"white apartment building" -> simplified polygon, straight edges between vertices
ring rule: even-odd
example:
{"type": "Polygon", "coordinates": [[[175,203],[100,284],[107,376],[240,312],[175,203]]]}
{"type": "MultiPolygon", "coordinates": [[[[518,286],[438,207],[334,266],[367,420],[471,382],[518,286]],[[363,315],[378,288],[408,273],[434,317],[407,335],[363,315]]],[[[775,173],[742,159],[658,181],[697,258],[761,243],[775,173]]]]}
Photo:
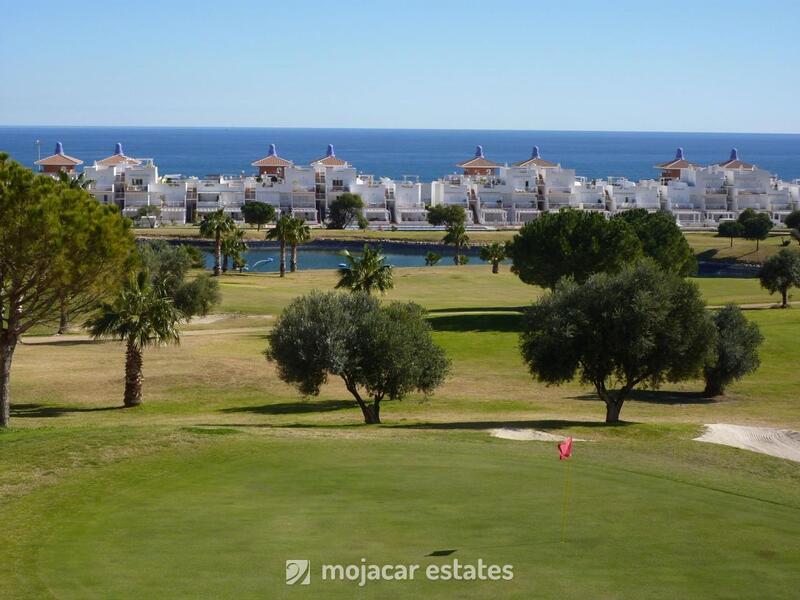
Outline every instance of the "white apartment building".
{"type": "MultiPolygon", "coordinates": [[[[202,178],[159,174],[153,159],[125,156],[121,143],[117,143],[113,154],[84,167],[85,178],[92,181],[90,192],[101,202],[118,206],[124,215],[134,219],[152,219],[158,214],[162,222],[180,224],[195,222],[205,214],[222,209],[236,221],[242,221],[242,206],[248,202],[268,202],[279,212],[304,219],[308,224],[319,224],[325,221],[330,203],[344,192],[358,194],[365,203],[364,215],[372,225],[426,225],[427,205],[454,205],[462,207],[469,223],[478,226],[522,225],[545,212],[569,208],[598,211],[609,216],[630,209],[663,210],[670,212],[682,227],[716,227],[720,221],[736,218],[747,207],[768,214],[777,225],[793,210],[800,206],[800,180],[785,182],[762,169],[740,160],[736,148],[725,162],[704,166],[688,161],[680,147],[672,160],[655,165],[661,178],[635,182],[622,177],[588,181],[573,170],[543,158],[537,145],[533,147],[530,157],[510,165],[491,161],[479,145],[472,157],[456,165],[461,171],[426,184],[411,176],[400,181],[360,173],[348,161],[336,156],[333,145],[328,145],[325,155],[303,166],[279,155],[276,146],[270,143],[266,156],[251,163],[258,174],[229,176],[211,175],[202,178]]],[[[36,161],[42,171],[56,177],[62,171],[75,175],[82,160],[66,155],[60,142],[53,155],[36,161]]]]}

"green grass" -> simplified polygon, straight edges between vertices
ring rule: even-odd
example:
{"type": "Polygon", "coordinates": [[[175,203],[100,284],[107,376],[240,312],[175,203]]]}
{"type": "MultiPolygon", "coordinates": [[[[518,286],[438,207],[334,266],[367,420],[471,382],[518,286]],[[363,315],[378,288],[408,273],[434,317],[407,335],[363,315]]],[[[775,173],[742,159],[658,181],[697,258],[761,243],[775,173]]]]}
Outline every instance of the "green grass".
{"type": "MultiPolygon", "coordinates": [[[[283,583],[285,559],[309,557],[317,570],[321,562],[421,563],[482,560],[515,565],[513,582],[485,584],[416,582],[372,584],[357,594],[368,598],[668,598],[793,597],[800,582],[800,464],[730,448],[694,442],[704,423],[723,422],[800,428],[796,347],[800,334],[800,310],[747,310],[765,334],[761,369],[714,402],[699,398],[700,381],[637,392],[622,410],[626,425],[609,428],[601,423],[604,412],[591,390],[577,384],[549,388],[532,381],[517,352],[518,309],[542,293],[506,272],[495,276],[484,266],[398,270],[397,286],[387,299],[416,300],[429,309],[435,337],[453,360],[453,374],[435,395],[385,403],[383,427],[366,427],[341,382],[331,380],[316,399],[305,399],[280,381],[262,354],[271,320],[297,293],[333,287],[332,271],[303,271],[283,279],[268,274],[222,276],[223,312],[242,314],[192,328],[179,347],[149,349],[145,354],[145,405],[136,409],[120,409],[124,348],[116,342],[21,344],[14,358],[12,430],[0,433],[0,502],[3,512],[0,598],[285,597],[354,598],[354,585],[313,583],[309,588],[290,588],[283,583]],[[528,427],[590,439],[575,446],[567,543],[559,543],[565,463],[557,461],[553,444],[492,439],[485,430],[497,427],[528,427]],[[457,550],[451,557],[427,557],[434,550],[457,550]]],[[[709,303],[765,303],[771,300],[753,280],[702,279],[697,282],[709,303]]]]}
{"type": "MultiPolygon", "coordinates": [[[[763,485],[776,478],[756,474],[763,457],[747,456],[749,479],[707,464],[675,477],[669,458],[643,467],[630,447],[623,453],[611,443],[578,444],[571,465],[558,462],[553,444],[520,444],[474,435],[424,435],[402,432],[389,436],[318,436],[313,432],[295,431],[284,437],[247,432],[214,440],[214,436],[78,476],[5,509],[4,516],[14,532],[22,521],[30,524],[1,568],[22,597],[97,598],[227,598],[286,597],[353,598],[355,583],[321,583],[317,570],[311,586],[301,592],[284,586],[284,560],[307,557],[318,570],[321,563],[417,563],[423,565],[451,561],[513,564],[514,581],[500,583],[382,582],[358,591],[366,597],[559,598],[792,597],[798,583],[800,508],[796,492],[763,485]],[[565,469],[570,468],[571,491],[565,544],[559,541],[565,469]],[[456,550],[451,557],[429,557],[435,550],[456,550]]],[[[721,463],[705,446],[689,457],[721,463]]]]}

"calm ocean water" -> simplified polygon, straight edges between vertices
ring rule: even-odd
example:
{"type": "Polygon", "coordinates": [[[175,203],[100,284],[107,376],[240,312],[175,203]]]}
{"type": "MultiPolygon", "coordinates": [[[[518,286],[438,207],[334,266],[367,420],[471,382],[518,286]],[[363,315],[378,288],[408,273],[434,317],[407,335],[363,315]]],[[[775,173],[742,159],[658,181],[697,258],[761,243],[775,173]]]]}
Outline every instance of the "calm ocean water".
{"type": "Polygon", "coordinates": [[[400,178],[404,175],[417,175],[425,182],[456,171],[455,164],[471,156],[477,143],[483,145],[487,157],[501,163],[517,161],[529,157],[532,145],[538,145],[544,158],[558,162],[586,177],[626,176],[632,179],[649,178],[655,175],[653,164],[670,159],[679,145],[684,148],[688,159],[703,164],[720,162],[728,158],[731,147],[737,147],[742,159],[756,164],[788,180],[800,178],[800,135],[752,134],[577,132],[540,131],[321,129],[258,128],[141,128],[119,127],[0,127],[0,151],[8,152],[18,161],[31,167],[37,156],[35,140],[41,140],[42,157],[51,154],[57,140],[64,143],[66,153],[90,163],[112,153],[115,142],[122,142],[126,154],[137,157],[154,158],[162,174],[176,173],[191,175],[252,173],[250,163],[266,154],[268,144],[275,143],[281,156],[302,164],[323,156],[327,143],[334,143],[337,154],[365,173],[400,178]]]}

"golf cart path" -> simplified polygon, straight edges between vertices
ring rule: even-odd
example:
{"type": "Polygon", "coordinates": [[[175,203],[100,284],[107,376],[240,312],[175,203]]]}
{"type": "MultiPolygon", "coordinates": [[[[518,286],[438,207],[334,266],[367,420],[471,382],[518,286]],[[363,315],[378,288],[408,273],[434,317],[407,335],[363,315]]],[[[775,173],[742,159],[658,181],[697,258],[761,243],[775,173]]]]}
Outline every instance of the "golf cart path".
{"type": "MultiPolygon", "coordinates": [[[[268,326],[253,326],[251,327],[243,327],[211,329],[181,331],[180,337],[198,337],[214,335],[252,333],[266,333],[272,328],[268,326]]],[[[96,341],[101,342],[110,340],[94,340],[91,336],[84,334],[68,334],[66,335],[27,336],[22,339],[22,343],[28,345],[96,341]]]]}
{"type": "MultiPolygon", "coordinates": [[[[736,303],[738,307],[743,310],[754,309],[778,309],[782,307],[779,302],[771,302],[767,303],[736,303]]],[[[725,305],[710,305],[706,308],[715,310],[724,308],[725,305]]],[[[788,306],[800,306],[800,301],[792,301],[788,302],[788,306]]]]}
{"type": "Polygon", "coordinates": [[[734,425],[730,424],[717,423],[706,425],[706,431],[694,440],[697,441],[724,445],[765,454],[794,461],[800,462],[800,432],[786,429],[734,425]]]}

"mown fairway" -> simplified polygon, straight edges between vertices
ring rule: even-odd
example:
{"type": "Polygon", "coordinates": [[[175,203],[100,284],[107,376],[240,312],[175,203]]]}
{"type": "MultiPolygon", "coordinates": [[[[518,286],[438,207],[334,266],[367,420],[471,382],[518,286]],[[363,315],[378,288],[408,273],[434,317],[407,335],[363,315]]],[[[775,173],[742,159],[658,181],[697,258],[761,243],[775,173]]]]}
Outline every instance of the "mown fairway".
{"type": "MultiPolygon", "coordinates": [[[[800,583],[800,464],[692,440],[708,422],[799,427],[797,349],[799,311],[748,310],[766,336],[760,372],[731,387],[727,396],[713,403],[697,397],[700,381],[641,393],[622,410],[625,426],[602,426],[603,408],[582,385],[549,388],[530,381],[516,349],[517,309],[541,293],[507,273],[492,277],[487,266],[400,270],[390,299],[414,300],[429,308],[436,337],[453,359],[453,377],[430,399],[414,397],[385,405],[383,427],[366,427],[340,382],[330,382],[318,399],[306,400],[280,382],[261,354],[272,318],[296,294],[333,287],[332,272],[302,272],[290,277],[235,275],[223,277],[223,320],[188,326],[181,347],[152,350],[145,353],[145,406],[121,410],[123,350],[119,344],[29,338],[15,356],[13,428],[0,434],[0,500],[4,510],[0,598],[354,597],[577,598],[793,598],[800,583]],[[358,563],[362,557],[376,563],[490,562],[515,565],[513,582],[477,583],[432,582],[352,584],[319,582],[319,563],[358,563]],[[487,428],[530,427],[592,440],[576,443],[566,543],[559,543],[565,463],[559,463],[553,443],[508,441],[489,437],[487,428]],[[284,585],[284,561],[307,557],[315,567],[311,586],[299,588],[284,585]],[[450,557],[429,557],[435,550],[456,550],[450,557]]],[[[710,304],[774,302],[751,280],[697,280],[710,304]]]]}

